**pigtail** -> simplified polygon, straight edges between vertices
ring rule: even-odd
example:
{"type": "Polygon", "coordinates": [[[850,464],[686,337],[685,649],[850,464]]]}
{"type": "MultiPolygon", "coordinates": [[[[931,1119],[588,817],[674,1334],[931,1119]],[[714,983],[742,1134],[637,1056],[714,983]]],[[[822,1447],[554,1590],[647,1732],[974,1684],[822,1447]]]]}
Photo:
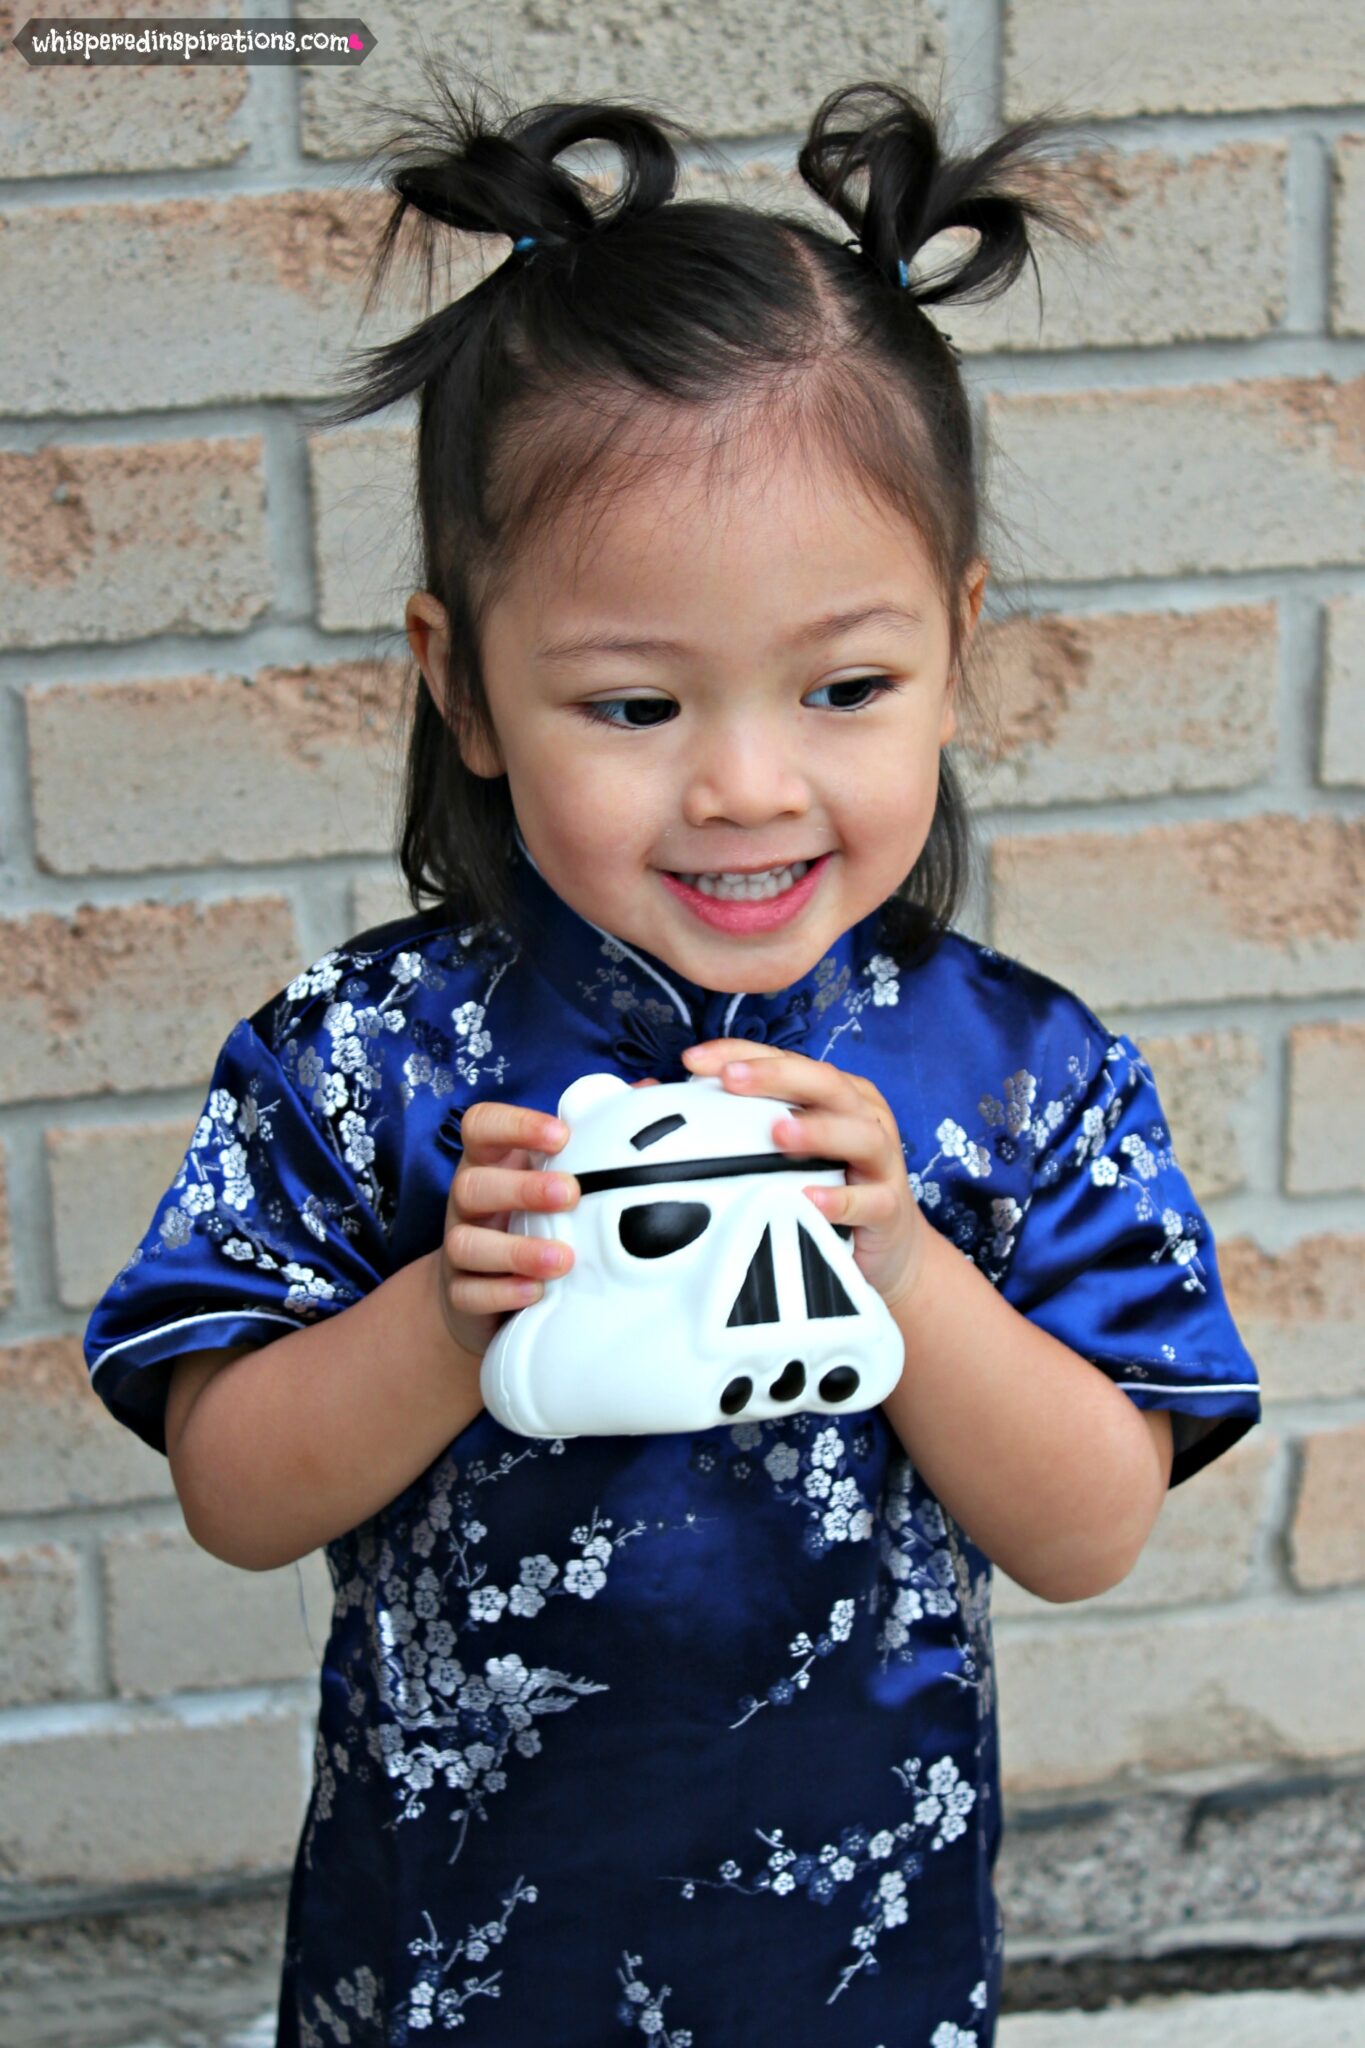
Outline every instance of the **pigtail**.
{"type": "Polygon", "coordinates": [[[973,154],[946,154],[933,113],[914,93],[893,84],[861,82],[835,90],[819,106],[796,164],[803,181],[851,227],[863,259],[920,306],[951,301],[984,302],[998,297],[1013,283],[1027,260],[1038,274],[1028,231],[1033,224],[1082,242],[1087,233],[1071,202],[1063,205],[1046,196],[1046,178],[1056,146],[1074,131],[1043,114],[1018,122],[973,154]],[[917,280],[907,277],[917,253],[939,235],[954,228],[974,231],[977,238],[973,251],[917,280]],[[853,185],[865,175],[866,187],[860,199],[853,185]]]}
{"type": "Polygon", "coordinates": [[[464,345],[480,337],[494,309],[501,284],[529,263],[655,211],[675,194],[681,164],[673,138],[706,146],[682,124],[646,105],[600,100],[575,103],[547,102],[525,109],[511,108],[494,89],[476,79],[456,92],[437,59],[428,52],[421,65],[433,98],[429,109],[371,102],[371,111],[397,123],[364,161],[395,197],[369,266],[364,315],[372,313],[407,223],[409,254],[421,273],[427,319],[397,342],[359,351],[342,377],[343,398],[322,415],[326,427],[350,423],[425,387],[464,345]],[[508,259],[471,290],[431,313],[445,228],[468,233],[507,236],[514,244],[508,259]],[[565,150],[593,141],[609,142],[620,154],[622,169],[614,189],[607,194],[557,160],[565,150]]]}

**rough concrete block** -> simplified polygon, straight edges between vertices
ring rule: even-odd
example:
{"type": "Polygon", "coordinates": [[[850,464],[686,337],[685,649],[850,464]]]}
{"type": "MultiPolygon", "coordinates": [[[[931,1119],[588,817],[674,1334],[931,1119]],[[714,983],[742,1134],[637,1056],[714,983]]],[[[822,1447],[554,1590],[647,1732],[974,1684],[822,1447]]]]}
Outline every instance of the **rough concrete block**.
{"type": "Polygon", "coordinates": [[[997,838],[991,846],[992,944],[1072,987],[1103,1015],[1106,1007],[1355,992],[1365,981],[1365,924],[1359,878],[1365,863],[1365,819],[1265,814],[1150,827],[1125,833],[1083,830],[997,838]]]}
{"type": "Polygon", "coordinates": [[[203,903],[135,902],[80,906],[69,918],[44,910],[0,921],[0,943],[7,969],[0,995],[0,1103],[206,1084],[217,1052],[234,1023],[261,1005],[298,971],[300,950],[289,902],[274,894],[203,903]]]}
{"type": "Polygon", "coordinates": [[[1295,1195],[1351,1192],[1365,1189],[1365,1023],[1345,1019],[1301,1024],[1288,1031],[1289,1071],[1288,1135],[1285,1171],[1285,1191],[1295,1195]]]}
{"type": "Polygon", "coordinates": [[[391,770],[403,665],[344,661],[222,677],[208,674],[107,684],[59,685],[26,691],[35,846],[40,864],[51,873],[74,875],[307,859],[389,851],[398,795],[391,770]],[[91,759],[101,760],[109,785],[121,791],[119,804],[92,806],[83,799],[91,759]],[[185,764],[196,756],[213,760],[212,776],[186,776],[185,764]]]}
{"type": "Polygon", "coordinates": [[[265,529],[263,450],[258,437],[104,445],[80,442],[0,453],[0,572],[6,591],[0,618],[0,647],[40,648],[72,643],[134,640],[162,632],[225,633],[243,630],[266,609],[272,590],[265,529]]]}
{"type": "Polygon", "coordinates": [[[1039,614],[982,626],[969,658],[968,675],[986,702],[979,721],[965,707],[956,747],[974,804],[982,808],[1128,799],[1171,791],[1242,787],[1266,778],[1276,754],[1277,621],[1274,605],[1224,606],[1191,613],[1039,614]]]}
{"type": "Polygon", "coordinates": [[[330,1622],[331,1582],[323,1552],[315,1552],[294,1567],[256,1574],[231,1567],[200,1548],[183,1528],[139,1529],[106,1537],[102,1548],[110,1669],[116,1691],[126,1698],[147,1698],[202,1689],[221,1689],[312,1677],[320,1668],[330,1622]]]}

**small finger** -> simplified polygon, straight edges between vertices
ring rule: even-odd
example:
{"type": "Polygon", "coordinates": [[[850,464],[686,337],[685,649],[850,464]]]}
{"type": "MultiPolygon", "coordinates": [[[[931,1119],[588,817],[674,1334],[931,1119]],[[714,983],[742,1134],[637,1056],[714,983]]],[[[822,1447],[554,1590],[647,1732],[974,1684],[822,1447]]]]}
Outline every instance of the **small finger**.
{"type": "Polygon", "coordinates": [[[797,1115],[777,1118],[771,1128],[775,1142],[784,1149],[798,1152],[815,1152],[863,1167],[870,1175],[883,1155],[887,1135],[880,1126],[861,1116],[804,1109],[797,1115]]]}
{"type": "Polygon", "coordinates": [[[500,1152],[511,1146],[519,1146],[529,1151],[556,1150],[567,1140],[568,1130],[562,1120],[519,1105],[482,1101],[469,1106],[461,1120],[460,1135],[466,1158],[500,1152]]]}
{"type": "Polygon", "coordinates": [[[504,1274],[497,1277],[463,1276],[451,1284],[449,1293],[452,1306],[465,1314],[485,1314],[519,1308],[538,1298],[543,1292],[543,1282],[520,1279],[504,1274]]]}
{"type": "Polygon", "coordinates": [[[445,1234],[445,1251],[451,1265],[458,1273],[490,1273],[510,1271],[524,1275],[562,1272],[572,1263],[573,1252],[562,1242],[459,1223],[445,1234]]]}
{"type": "Polygon", "coordinates": [[[452,1198],[459,1214],[467,1216],[482,1215],[508,1210],[537,1211],[568,1208],[577,1198],[577,1184],[574,1176],[534,1169],[521,1170],[490,1165],[470,1167],[466,1161],[453,1185],[452,1198]]]}

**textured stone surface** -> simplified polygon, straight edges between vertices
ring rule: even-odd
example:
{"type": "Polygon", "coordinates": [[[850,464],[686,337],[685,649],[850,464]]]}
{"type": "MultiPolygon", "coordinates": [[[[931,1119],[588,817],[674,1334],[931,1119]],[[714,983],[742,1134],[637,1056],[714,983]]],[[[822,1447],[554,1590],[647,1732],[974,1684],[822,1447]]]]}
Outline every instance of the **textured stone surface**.
{"type": "Polygon", "coordinates": [[[1318,1924],[1365,1913],[1365,1782],[1352,1774],[1274,1772],[1225,1772],[1223,1783],[1171,1781],[1148,1790],[1047,1802],[1008,1801],[997,1879],[1009,1942],[1076,1953],[1084,1942],[1102,1940],[1112,1953],[1150,1954],[1239,1926],[1243,1936],[1296,1922],[1318,1924]]]}
{"type": "Polygon", "coordinates": [[[1296,1195],[1365,1190],[1365,1022],[1343,1021],[1296,1025],[1288,1032],[1289,1070],[1288,1132],[1285,1175],[1286,1191],[1296,1195]]]}
{"type": "Polygon", "coordinates": [[[161,632],[224,633],[243,629],[266,608],[271,580],[266,544],[263,448],[256,437],[100,445],[84,442],[46,445],[33,452],[0,452],[0,576],[6,592],[0,615],[0,647],[45,648],[66,642],[125,641],[161,632]]]}
{"type": "Polygon", "coordinates": [[[1241,1133],[1251,1125],[1256,1112],[1264,1113],[1265,1056],[1259,1043],[1249,1032],[1232,1029],[1170,1036],[1134,1031],[1134,1040],[1151,1067],[1167,1116],[1173,1150],[1201,1204],[1242,1187],[1249,1178],[1241,1133]]]}
{"type": "Polygon", "coordinates": [[[57,1697],[72,1697],[82,1688],[80,1670],[79,1554],[68,1544],[50,1542],[0,1549],[0,1706],[19,1706],[57,1697]]]}
{"type": "Polygon", "coordinates": [[[1341,135],[1337,140],[1333,164],[1333,292],[1331,321],[1334,332],[1345,334],[1365,334],[1365,134],[1341,135]]]}
{"type": "Polygon", "coordinates": [[[1365,596],[1341,596],[1325,605],[1324,692],[1318,775],[1322,785],[1365,785],[1365,596]]]}
{"type": "Polygon", "coordinates": [[[193,1720],[179,1711],[93,1703],[64,1708],[47,1730],[0,1734],[0,1872],[0,1907],[17,1876],[29,1898],[39,1888],[108,1886],[204,1877],[230,1871],[275,1871],[292,1857],[306,1802],[299,1714],[287,1708],[253,1703],[193,1720]]]}
{"type": "Polygon", "coordinates": [[[0,1143],[0,1310],[8,1309],[14,1299],[14,1279],[9,1198],[9,1178],[4,1146],[0,1143]]]}
{"type": "Polygon", "coordinates": [[[0,1349],[0,1496],[8,1513],[22,1515],[52,1510],[85,1509],[175,1496],[166,1459],[113,1420],[93,1390],[78,1335],[16,1341],[0,1349]]]}
{"type": "MultiPolygon", "coordinates": [[[[424,311],[413,280],[399,266],[372,315],[363,318],[364,271],[392,201],[380,192],[297,190],[224,198],[189,198],[18,209],[0,216],[0,239],[14,311],[13,343],[0,362],[0,409],[17,415],[110,413],[270,398],[331,398],[350,348],[380,345],[418,323],[424,311]],[[110,332],[126,337],[126,347],[110,349],[110,332]],[[72,275],[84,281],[79,295],[68,290],[72,275]],[[173,333],[174,348],[157,344],[173,333]]],[[[476,283],[483,267],[465,252],[450,275],[452,297],[476,283]]]]}
{"type": "Polygon", "coordinates": [[[1145,0],[1139,9],[1124,0],[1005,0],[1004,86],[1007,110],[1015,116],[1057,99],[1085,115],[1118,116],[1151,113],[1349,105],[1360,97],[1359,81],[1365,66],[1365,22],[1353,0],[1283,0],[1271,10],[1254,0],[1208,0],[1193,10],[1182,0],[1145,0]]]}
{"type": "Polygon", "coordinates": [[[114,1690],[124,1698],[153,1698],[165,1694],[313,1678],[319,1669],[329,1625],[331,1581],[322,1551],[314,1552],[294,1566],[257,1574],[226,1565],[199,1547],[183,1528],[139,1529],[107,1538],[102,1547],[110,1674],[114,1690]]]}
{"type": "Polygon", "coordinates": [[[1174,1770],[1221,1770],[1271,1759],[1301,1765],[1346,1759],[1360,1750],[1360,1675],[1365,1666],[1365,1599],[1343,1594],[1311,1603],[1233,1602],[1198,1612],[1108,1621],[1094,1615],[1067,1625],[1003,1619],[996,1632],[1003,1784],[1014,1797],[1174,1770]]]}
{"type": "Polygon", "coordinates": [[[338,942],[347,936],[370,929],[377,925],[413,915],[413,906],[396,863],[389,869],[380,869],[371,876],[357,879],[352,885],[350,896],[350,913],[345,932],[338,934],[338,942]]]}
{"type": "Polygon", "coordinates": [[[934,314],[964,351],[1134,347],[1201,339],[1249,337],[1274,331],[1284,317],[1289,239],[1284,206],[1285,144],[1239,141],[1187,157],[1160,150],[1080,149],[1061,159],[1048,177],[1060,204],[1080,219],[1085,239],[1076,245],[1037,226],[1030,231],[1040,270],[1037,288],[1030,269],[999,299],[982,305],[948,303],[934,314]]]}
{"type": "MultiPolygon", "coordinates": [[[[227,164],[242,156],[248,145],[237,124],[254,73],[246,66],[216,65],[114,66],[88,65],[32,67],[8,50],[12,36],[33,14],[31,7],[6,0],[0,15],[0,178],[41,178],[227,164]]],[[[48,10],[47,19],[184,19],[182,0],[64,0],[60,12],[48,10]]],[[[228,20],[242,19],[241,0],[215,0],[214,16],[228,20]]]]}
{"type": "Polygon", "coordinates": [[[1304,2048],[1354,2048],[1365,2025],[1365,1994],[1328,1991],[1309,1996],[1290,1992],[1251,1992],[1210,1999],[1199,1995],[1149,2001],[1130,2011],[1060,2015],[1022,2015],[1005,2019],[1000,2029],[1000,2048],[1110,2048],[1206,2048],[1211,2041],[1223,2048],[1304,2048]]]}
{"type": "Polygon", "coordinates": [[[92,1308],[129,1256],[181,1166],[196,1127],[197,1113],[169,1122],[49,1127],[43,1136],[52,1205],[52,1227],[58,1300],[68,1309],[92,1308]]]}
{"type": "Polygon", "coordinates": [[[989,487],[1024,557],[1024,573],[1060,580],[1238,571],[1365,560],[1365,377],[1343,382],[1322,376],[1268,378],[1143,389],[988,394],[985,419],[998,452],[988,460],[989,487]],[[1274,490],[1249,487],[1249,478],[1274,476],[1274,490]]]}
{"type": "MultiPolygon", "coordinates": [[[[329,157],[359,154],[359,136],[372,140],[371,124],[361,122],[361,103],[376,95],[403,102],[429,97],[418,68],[423,47],[432,48],[461,80],[473,71],[519,103],[607,97],[645,101],[711,138],[750,137],[804,129],[821,98],[837,84],[887,74],[910,83],[933,77],[945,57],[940,7],[921,0],[831,0],[815,9],[798,0],[774,0],[758,9],[741,0],[715,0],[703,9],[641,11],[624,0],[595,0],[587,9],[571,0],[507,0],[494,11],[474,0],[373,0],[364,17],[377,39],[376,51],[358,70],[316,67],[302,72],[303,148],[310,154],[329,157]]],[[[327,7],[315,1],[297,10],[298,19],[326,17],[327,7]]]]}
{"type": "Polygon", "coordinates": [[[1306,1236],[1273,1252],[1249,1237],[1226,1235],[1219,1244],[1219,1268],[1238,1327],[1258,1366],[1266,1402],[1347,1399],[1365,1395],[1365,1337],[1360,1272],[1365,1269],[1365,1238],[1345,1232],[1324,1232],[1306,1236]]]}
{"type": "Polygon", "coordinates": [[[991,849],[992,943],[1072,987],[1102,1013],[1106,1006],[1350,992],[1365,978],[1365,819],[1269,814],[1139,828],[1130,832],[1076,831],[996,838],[991,849]]]}
{"type": "Polygon", "coordinates": [[[360,427],[316,434],[309,439],[315,547],[319,566],[318,624],[327,631],[401,627],[407,595],[418,585],[415,523],[415,445],[408,429],[360,427]]]}
{"type": "Polygon", "coordinates": [[[0,1102],[206,1084],[226,1030],[276,992],[302,965],[290,905],[278,895],[263,894],[203,904],[138,902],[82,906],[68,919],[47,911],[0,921],[0,945],[8,969],[0,993],[0,1102]]]}
{"type": "Polygon", "coordinates": [[[1289,1537],[1291,1569],[1296,1585],[1308,1590],[1365,1583],[1365,1424],[1312,1433],[1302,1443],[1300,1479],[1289,1537]]]}
{"type": "Polygon", "coordinates": [[[388,851],[397,796],[391,770],[403,664],[341,663],[272,668],[226,677],[205,674],[126,683],[62,685],[26,692],[35,846],[44,868],[61,875],[169,869],[388,851]],[[98,758],[123,799],[116,805],[93,807],[80,801],[89,760],[98,758]],[[214,763],[211,775],[186,776],[185,763],[197,755],[214,763]]]}
{"type": "Polygon", "coordinates": [[[1264,779],[1274,762],[1276,747],[1277,620],[1273,605],[1244,605],[1177,613],[1039,614],[983,626],[974,644],[969,674],[987,704],[983,721],[964,714],[958,744],[973,800],[982,807],[1100,801],[1177,790],[1237,788],[1264,779]]]}

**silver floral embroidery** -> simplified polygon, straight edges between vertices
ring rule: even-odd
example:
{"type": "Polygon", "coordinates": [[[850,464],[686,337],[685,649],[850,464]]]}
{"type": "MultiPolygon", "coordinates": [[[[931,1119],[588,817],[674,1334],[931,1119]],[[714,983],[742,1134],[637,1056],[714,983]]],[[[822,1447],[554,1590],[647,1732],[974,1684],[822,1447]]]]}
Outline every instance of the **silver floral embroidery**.
{"type": "MultiPolygon", "coordinates": [[[[870,1540],[875,1516],[855,1477],[847,1468],[849,1447],[837,1422],[804,1411],[790,1417],[731,1426],[723,1435],[739,1454],[729,1455],[718,1431],[707,1431],[696,1439],[690,1459],[691,1468],[699,1473],[723,1472],[732,1483],[747,1485],[760,1469],[768,1474],[777,1498],[790,1504],[807,1519],[802,1546],[809,1556],[820,1557],[837,1544],[870,1540]],[[760,1456],[750,1457],[766,1442],[770,1447],[760,1456]]],[[[873,1438],[858,1424],[857,1433],[861,1455],[869,1455],[873,1438]]],[[[852,1417],[847,1427],[856,1430],[852,1417]]]]}
{"type": "Polygon", "coordinates": [[[388,1112],[373,1113],[373,1104],[383,1096],[386,1037],[403,1041],[397,1098],[407,1107],[424,1087],[439,1101],[452,1094],[457,1080],[469,1087],[504,1080],[506,1058],[489,1059],[493,1039],[484,1026],[485,1012],[498,983],[521,953],[502,929],[476,924],[459,932],[447,965],[454,970],[467,962],[468,950],[490,934],[503,945],[480,1001],[466,1000],[449,1011],[450,1036],[408,1013],[416,992],[440,993],[449,982],[446,968],[415,949],[399,950],[387,964],[388,988],[379,989],[380,976],[366,977],[383,954],[335,948],[289,984],[277,1008],[273,1026],[281,1066],[319,1118],[339,1158],[350,1168],[386,1231],[391,1227],[391,1213],[375,1167],[375,1134],[388,1112]],[[290,1010],[315,1004],[319,996],[330,997],[320,1019],[329,1051],[303,1037],[290,1010]]]}
{"type": "MultiPolygon", "coordinates": [[[[252,1076],[241,1099],[224,1086],[212,1089],[172,1188],[180,1199],[166,1207],[157,1227],[157,1242],[148,1253],[140,1243],[114,1279],[115,1289],[145,1259],[176,1253],[200,1235],[231,1263],[279,1277],[282,1306],[302,1321],[313,1321],[336,1302],[345,1307],[360,1298],[353,1289],[337,1286],[322,1273],[272,1243],[269,1225],[283,1229],[289,1217],[284,1204],[274,1195],[265,1204],[262,1220],[252,1164],[263,1161],[274,1136],[273,1116],[280,1102],[260,1103],[262,1076],[252,1076]]],[[[297,1214],[309,1235],[327,1245],[333,1232],[352,1238],[361,1231],[360,1203],[342,1204],[334,1198],[310,1195],[297,1214]]]]}
{"type": "Polygon", "coordinates": [[[943,1179],[931,1177],[940,1159],[959,1162],[970,1181],[990,1179],[995,1161],[1012,1167],[1020,1157],[1021,1141],[1032,1130],[1030,1111],[1037,1091],[1037,1078],[1024,1067],[1005,1078],[1000,1099],[984,1093],[976,1110],[987,1131],[998,1135],[970,1137],[964,1125],[948,1115],[934,1129],[939,1148],[921,1166],[908,1169],[911,1189],[916,1201],[928,1211],[943,1211],[938,1223],[996,1285],[1009,1263],[1025,1208],[1012,1194],[991,1198],[988,1231],[983,1237],[975,1227],[975,1217],[944,1191],[943,1179]]]}
{"type": "Polygon", "coordinates": [[[789,1654],[801,1662],[790,1677],[784,1675],[769,1686],[764,1700],[749,1694],[741,1704],[744,1709],[739,1719],[729,1724],[732,1731],[742,1726],[766,1705],[790,1705],[797,1693],[809,1687],[811,1669],[817,1657],[830,1655],[837,1645],[851,1638],[856,1602],[852,1597],[840,1597],[832,1605],[826,1629],[813,1641],[805,1630],[799,1631],[789,1646],[789,1654]]]}
{"type": "Polygon", "coordinates": [[[924,1873],[924,1848],[937,1853],[966,1834],[968,1819],[977,1791],[962,1777],[952,1756],[944,1755],[924,1773],[923,1759],[914,1756],[891,1768],[914,1799],[914,1819],[872,1831],[862,1824],[843,1829],[838,1843],[826,1843],[817,1851],[799,1852],[787,1846],[782,1827],[753,1831],[770,1850],[766,1864],[749,1884],[742,1883],[743,1868],[731,1858],[721,1864],[718,1879],[665,1878],[681,1885],[681,1897],[692,1900],[698,1887],[735,1890],[747,1896],[804,1894],[810,1902],[834,1903],[842,1888],[868,1872],[875,1873],[876,1882],[859,1896],[858,1909],[862,1916],[849,1936],[858,1959],[845,1966],[826,2003],[831,2005],[862,1970],[874,1975],[881,1968],[875,1947],[882,1932],[909,1923],[908,1884],[924,1873]]]}
{"type": "MultiPolygon", "coordinates": [[[[1035,1188],[1054,1185],[1064,1172],[1085,1172],[1094,1188],[1126,1190],[1132,1199],[1138,1221],[1160,1223],[1161,1237],[1148,1256],[1152,1264],[1168,1258],[1182,1270],[1182,1292],[1206,1293],[1198,1245],[1204,1229],[1197,1215],[1183,1212],[1168,1202],[1159,1209],[1148,1188],[1165,1171],[1180,1172],[1165,1123],[1154,1117],[1142,1131],[1128,1131],[1116,1145],[1127,1167],[1115,1155],[1110,1141],[1128,1106],[1144,1086],[1156,1087],[1150,1065],[1131,1040],[1121,1033],[1110,1040],[1103,1055],[1102,1074],[1108,1091],[1103,1102],[1085,1102],[1090,1049],[1087,1044],[1085,1060],[1070,1054],[1066,1064],[1073,1082],[1060,1101],[1048,1104],[1043,1120],[1050,1133],[1077,1101],[1084,1102],[1079,1124],[1063,1154],[1055,1149],[1040,1161],[1035,1174],[1035,1188]],[[1113,1070],[1124,1068],[1118,1081],[1113,1070]]],[[[1164,1345],[1163,1355],[1174,1356],[1164,1345]]]]}
{"type": "MultiPolygon", "coordinates": [[[[469,1928],[465,1938],[444,1949],[429,1911],[421,1912],[427,1934],[414,1937],[407,1944],[408,1954],[426,1959],[386,2022],[384,1980],[368,1966],[357,1967],[352,1977],[341,1977],[334,1982],[332,1999],[361,2020],[381,2028],[384,2041],[406,2039],[409,2032],[423,2032],[436,2027],[448,2032],[466,2024],[464,2008],[473,1997],[500,1997],[501,1969],[485,1977],[466,1976],[458,1990],[442,1982],[458,1962],[477,1963],[486,1959],[492,1947],[504,1939],[511,1914],[519,1903],[536,1903],[539,1891],[519,1876],[503,1899],[501,1916],[481,1926],[469,1928]]],[[[353,2039],[349,2023],[317,1991],[312,1992],[313,2016],[300,2015],[301,2048],[325,2048],[326,2043],[349,2044],[353,2039]]]]}
{"type": "Polygon", "coordinates": [[[617,2015],[626,2026],[638,2028],[658,2048],[692,2048],[693,2036],[691,2029],[677,2028],[670,2031],[663,2020],[663,2003],[671,1994],[671,1987],[666,1984],[655,1994],[634,1974],[644,1961],[641,1956],[623,1952],[623,1962],[616,1972],[623,1987],[623,1996],[617,2007],[617,2015]]]}
{"type": "MultiPolygon", "coordinates": [[[[826,1061],[840,1037],[849,1030],[856,1039],[863,1036],[859,1016],[870,1005],[878,1007],[898,1004],[900,993],[897,963],[891,956],[879,952],[866,961],[861,972],[870,979],[870,986],[847,993],[851,977],[847,967],[815,996],[814,1007],[820,1014],[840,995],[844,995],[847,1017],[832,1030],[817,1058],[826,1061]]],[[[827,968],[832,976],[833,960],[827,957],[816,971],[818,981],[827,968]]]]}

